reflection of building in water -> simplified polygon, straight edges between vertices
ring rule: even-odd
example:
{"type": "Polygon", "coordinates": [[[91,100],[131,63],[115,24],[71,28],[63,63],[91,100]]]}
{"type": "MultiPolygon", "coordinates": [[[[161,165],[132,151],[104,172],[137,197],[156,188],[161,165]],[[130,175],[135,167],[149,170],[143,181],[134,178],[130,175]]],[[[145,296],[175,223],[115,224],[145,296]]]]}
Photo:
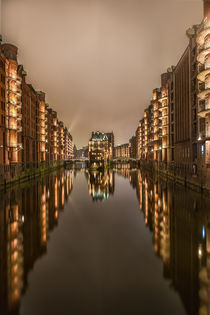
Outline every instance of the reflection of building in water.
{"type": "Polygon", "coordinates": [[[186,313],[190,315],[210,315],[210,215],[209,217],[210,199],[191,191],[184,191],[183,188],[175,187],[171,184],[159,179],[150,179],[147,175],[140,172],[131,172],[125,175],[128,179],[133,178],[129,181],[133,186],[133,181],[136,181],[135,187],[140,206],[140,210],[143,211],[145,223],[153,233],[153,240],[154,252],[163,260],[163,276],[168,279],[171,279],[173,287],[178,293],[186,310],[186,313]]]}
{"type": "Polygon", "coordinates": [[[23,285],[23,226],[23,222],[24,218],[21,212],[21,203],[15,200],[15,197],[11,202],[6,208],[7,234],[7,279],[8,297],[7,295],[8,301],[8,307],[10,311],[19,306],[21,293],[23,285]]]}
{"type": "Polygon", "coordinates": [[[30,187],[26,187],[14,189],[0,196],[0,313],[9,314],[19,314],[19,309],[21,300],[21,296],[27,288],[27,282],[28,272],[32,269],[37,258],[46,253],[47,247],[47,240],[49,236],[49,232],[58,224],[59,212],[63,209],[65,201],[68,199],[73,187],[73,172],[69,170],[54,173],[44,179],[35,181],[30,187]]]}
{"type": "Polygon", "coordinates": [[[111,170],[110,170],[102,172],[94,171],[88,173],[88,181],[89,191],[89,195],[91,195],[93,200],[95,201],[99,200],[100,201],[106,200],[109,198],[110,194],[114,194],[115,182],[114,172],[111,170]]]}

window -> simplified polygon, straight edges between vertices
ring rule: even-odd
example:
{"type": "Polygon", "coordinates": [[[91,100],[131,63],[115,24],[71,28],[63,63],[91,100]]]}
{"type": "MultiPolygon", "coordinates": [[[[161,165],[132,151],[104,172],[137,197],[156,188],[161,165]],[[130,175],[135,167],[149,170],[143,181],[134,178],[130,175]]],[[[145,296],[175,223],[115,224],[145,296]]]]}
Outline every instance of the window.
{"type": "Polygon", "coordinates": [[[196,109],[194,109],[193,112],[193,119],[196,120],[197,116],[196,109]]]}
{"type": "Polygon", "coordinates": [[[1,96],[4,97],[5,97],[5,91],[2,87],[1,89],[1,96]]]}
{"type": "Polygon", "coordinates": [[[5,84],[5,77],[2,73],[1,76],[1,82],[5,84]]]}

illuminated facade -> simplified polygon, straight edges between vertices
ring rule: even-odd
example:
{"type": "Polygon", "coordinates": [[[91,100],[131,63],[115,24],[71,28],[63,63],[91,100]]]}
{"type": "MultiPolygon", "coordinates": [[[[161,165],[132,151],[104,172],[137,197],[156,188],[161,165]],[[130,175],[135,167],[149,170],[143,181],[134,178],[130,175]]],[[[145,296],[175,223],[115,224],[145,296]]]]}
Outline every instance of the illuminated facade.
{"type": "Polygon", "coordinates": [[[162,74],[161,79],[161,88],[153,89],[153,95],[151,103],[148,108],[144,110],[144,117],[139,123],[136,133],[137,158],[142,159],[169,162],[169,111],[168,88],[168,80],[171,74],[169,69],[169,72],[162,74]]]}
{"type": "Polygon", "coordinates": [[[36,117],[38,105],[39,99],[38,101],[38,96],[36,92],[33,88],[32,85],[27,84],[25,79],[26,73],[23,69],[22,72],[24,74],[22,82],[22,118],[23,126],[22,135],[23,139],[22,162],[26,164],[29,168],[31,164],[32,163],[36,161],[38,156],[37,154],[38,150],[37,145],[37,121],[36,117]]]}
{"type": "Polygon", "coordinates": [[[1,49],[1,44],[0,46],[0,92],[0,143],[2,144],[0,147],[0,163],[1,165],[6,164],[6,153],[4,149],[6,138],[5,134],[6,120],[6,81],[5,56],[2,54],[1,49]]]}
{"type": "Polygon", "coordinates": [[[38,150],[38,161],[41,162],[45,162],[46,160],[46,117],[45,98],[45,93],[41,91],[37,91],[37,93],[39,97],[38,105],[37,122],[37,130],[38,150]]]}
{"type": "Polygon", "coordinates": [[[108,133],[106,133],[106,134],[108,138],[108,157],[110,161],[114,156],[114,133],[112,132],[108,133]]]}
{"type": "Polygon", "coordinates": [[[210,165],[210,1],[204,0],[204,18],[198,30],[196,40],[197,44],[197,48],[198,54],[197,53],[198,71],[197,78],[199,83],[198,88],[198,113],[199,119],[198,140],[200,144],[200,151],[202,155],[201,159],[203,164],[210,165]]]}
{"type": "Polygon", "coordinates": [[[45,93],[41,91],[36,91],[31,84],[26,83],[26,78],[27,74],[22,65],[18,65],[17,54],[18,49],[12,44],[0,44],[0,167],[0,172],[1,182],[17,179],[26,169],[39,169],[40,166],[46,168],[50,165],[61,165],[62,161],[73,159],[73,140],[71,135],[63,123],[58,120],[57,116],[57,112],[53,111],[45,101],[45,93]]]}
{"type": "Polygon", "coordinates": [[[60,144],[58,150],[58,157],[60,161],[61,159],[61,161],[65,159],[64,154],[64,126],[63,122],[60,121],[58,125],[59,125],[58,130],[59,128],[58,133],[58,144],[60,144]]]}
{"type": "Polygon", "coordinates": [[[115,158],[123,159],[127,159],[130,158],[130,146],[127,142],[127,144],[123,144],[119,146],[116,146],[115,149],[115,158]]]}
{"type": "Polygon", "coordinates": [[[92,136],[89,142],[89,150],[88,155],[89,161],[91,166],[102,166],[106,164],[107,164],[109,157],[109,143],[107,135],[98,131],[99,132],[92,132],[92,136]]]}
{"type": "Polygon", "coordinates": [[[136,158],[139,159],[141,155],[141,142],[140,144],[142,130],[141,129],[141,121],[139,121],[138,127],[137,127],[135,135],[136,137],[136,158]]]}
{"type": "Polygon", "coordinates": [[[17,59],[17,49],[15,46],[8,44],[2,44],[2,52],[5,57],[5,70],[6,78],[5,82],[6,86],[6,93],[5,98],[6,102],[5,107],[6,111],[5,120],[5,135],[6,139],[2,144],[5,150],[6,159],[5,160],[5,164],[13,164],[22,162],[21,149],[22,151],[22,88],[21,90],[22,79],[21,72],[17,71],[19,70],[17,59]]]}
{"type": "Polygon", "coordinates": [[[137,147],[137,159],[152,163],[153,167],[162,169],[176,176],[183,177],[185,181],[192,181],[197,185],[210,189],[210,82],[210,0],[204,0],[204,18],[201,24],[188,29],[186,33],[190,42],[176,66],[169,67],[167,71],[161,75],[161,87],[153,90],[152,102],[144,112],[144,117],[140,121],[136,131],[137,147]]]}

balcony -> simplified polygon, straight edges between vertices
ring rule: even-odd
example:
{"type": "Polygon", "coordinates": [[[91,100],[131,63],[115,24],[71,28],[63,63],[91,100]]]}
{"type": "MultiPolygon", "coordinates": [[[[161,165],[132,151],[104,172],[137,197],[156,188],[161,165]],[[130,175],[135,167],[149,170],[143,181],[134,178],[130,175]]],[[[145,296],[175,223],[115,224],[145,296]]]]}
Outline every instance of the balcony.
{"type": "Polygon", "coordinates": [[[204,64],[205,60],[205,58],[210,52],[210,47],[208,48],[203,47],[200,51],[197,57],[197,61],[202,64],[204,64]]]}
{"type": "MultiPolygon", "coordinates": [[[[205,98],[209,93],[210,95],[210,88],[206,89],[202,91],[199,93],[198,92],[198,96],[201,100],[205,99],[205,98]]],[[[204,87],[205,89],[205,84],[204,87]]],[[[200,88],[201,90],[201,87],[200,88]]]]}
{"type": "Polygon", "coordinates": [[[210,113],[210,106],[207,104],[205,104],[205,101],[203,101],[199,103],[198,112],[198,116],[204,118],[205,118],[206,115],[210,113]]]}
{"type": "Polygon", "coordinates": [[[206,130],[202,130],[199,132],[199,136],[198,141],[202,141],[209,140],[210,138],[210,131],[206,130]]]}
{"type": "Polygon", "coordinates": [[[157,100],[161,103],[166,100],[168,99],[168,95],[163,95],[157,100]]]}
{"type": "Polygon", "coordinates": [[[208,74],[210,74],[210,69],[204,69],[204,70],[200,72],[197,76],[197,79],[202,82],[205,82],[205,79],[208,74]]]}
{"type": "Polygon", "coordinates": [[[168,108],[168,104],[162,103],[160,103],[159,106],[159,111],[163,111],[161,110],[168,108]]]}
{"type": "Polygon", "coordinates": [[[160,120],[164,119],[168,117],[168,114],[161,114],[159,117],[160,120]]]}
{"type": "Polygon", "coordinates": [[[210,33],[210,27],[204,28],[204,25],[203,28],[198,36],[197,35],[196,41],[200,46],[204,44],[205,37],[210,33]]]}
{"type": "Polygon", "coordinates": [[[7,128],[11,130],[17,130],[17,125],[16,124],[12,124],[10,123],[7,128]]]}
{"type": "Polygon", "coordinates": [[[8,111],[7,113],[7,117],[8,116],[12,118],[17,118],[17,113],[12,111],[8,111]]]}
{"type": "Polygon", "coordinates": [[[201,92],[204,90],[205,90],[205,82],[201,82],[203,83],[200,83],[198,87],[198,91],[201,92]]]}
{"type": "Polygon", "coordinates": [[[166,120],[163,120],[162,123],[162,127],[168,126],[168,121],[165,119],[165,117],[162,118],[166,120]]]}

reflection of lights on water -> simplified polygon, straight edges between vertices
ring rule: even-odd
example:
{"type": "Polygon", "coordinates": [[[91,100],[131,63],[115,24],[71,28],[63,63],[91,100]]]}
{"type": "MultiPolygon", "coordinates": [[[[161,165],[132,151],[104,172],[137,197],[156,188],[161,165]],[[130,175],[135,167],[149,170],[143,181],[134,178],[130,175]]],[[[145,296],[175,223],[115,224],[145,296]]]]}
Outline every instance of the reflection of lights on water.
{"type": "Polygon", "coordinates": [[[202,258],[202,254],[203,254],[202,250],[202,246],[200,245],[199,244],[198,253],[198,257],[201,258],[202,258]]]}
{"type": "Polygon", "coordinates": [[[22,221],[24,224],[24,216],[22,216],[22,221]]]}
{"type": "Polygon", "coordinates": [[[48,199],[50,196],[50,191],[48,190],[47,195],[48,199]]]}
{"type": "Polygon", "coordinates": [[[203,226],[202,231],[202,238],[205,239],[205,226],[203,226]]]}
{"type": "Polygon", "coordinates": [[[162,200],[158,199],[158,206],[161,206],[161,201],[162,200]]]}

